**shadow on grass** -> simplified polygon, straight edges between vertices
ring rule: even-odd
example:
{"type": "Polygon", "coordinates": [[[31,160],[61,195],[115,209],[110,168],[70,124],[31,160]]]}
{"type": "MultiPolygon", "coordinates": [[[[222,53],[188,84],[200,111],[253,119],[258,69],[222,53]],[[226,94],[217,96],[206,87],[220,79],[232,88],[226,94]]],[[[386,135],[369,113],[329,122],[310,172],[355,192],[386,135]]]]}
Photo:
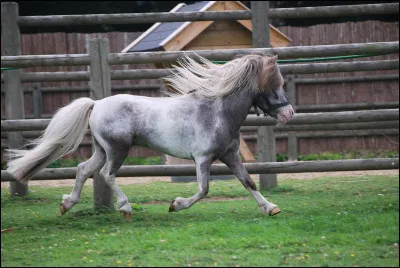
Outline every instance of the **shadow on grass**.
{"type": "Polygon", "coordinates": [[[278,185],[272,189],[265,191],[262,192],[269,194],[282,193],[296,192],[294,191],[299,192],[299,190],[300,189],[285,185],[278,185]]]}
{"type": "Polygon", "coordinates": [[[228,221],[237,224],[245,224],[255,221],[264,221],[268,225],[275,225],[285,217],[277,216],[272,217],[264,214],[260,211],[255,203],[250,207],[247,202],[245,210],[241,201],[237,202],[233,202],[227,207],[223,201],[205,205],[197,204],[197,206],[184,211],[169,213],[168,208],[162,205],[151,205],[139,206],[133,211],[132,220],[128,221],[121,216],[118,210],[114,210],[106,208],[97,208],[99,209],[85,208],[68,212],[64,216],[58,215],[46,215],[43,217],[29,220],[29,224],[22,224],[29,228],[40,229],[46,231],[55,230],[61,230],[64,232],[70,232],[94,230],[101,228],[115,226],[130,228],[163,228],[172,229],[187,228],[188,223],[194,223],[198,225],[212,226],[215,221],[228,221]]]}
{"type": "Polygon", "coordinates": [[[48,198],[33,196],[31,196],[27,195],[29,196],[17,197],[11,197],[3,199],[2,200],[2,204],[8,203],[12,203],[16,205],[19,204],[23,205],[26,204],[50,204],[54,201],[48,198]]]}

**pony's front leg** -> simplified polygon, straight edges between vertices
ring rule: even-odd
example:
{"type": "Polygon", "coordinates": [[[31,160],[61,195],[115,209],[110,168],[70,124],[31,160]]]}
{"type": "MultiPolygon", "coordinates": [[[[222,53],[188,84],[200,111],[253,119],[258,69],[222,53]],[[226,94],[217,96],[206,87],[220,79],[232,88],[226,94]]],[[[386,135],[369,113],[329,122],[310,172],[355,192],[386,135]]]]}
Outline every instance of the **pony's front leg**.
{"type": "Polygon", "coordinates": [[[268,215],[272,216],[277,214],[282,211],[276,205],[272,203],[267,201],[263,195],[258,191],[256,185],[249,175],[242,162],[239,155],[239,151],[235,151],[226,155],[223,158],[219,159],[224,163],[231,169],[234,174],[241,182],[248,191],[253,195],[257,202],[259,207],[263,213],[270,214],[268,215]]]}
{"type": "Polygon", "coordinates": [[[195,159],[196,165],[196,171],[198,186],[198,190],[196,194],[189,198],[185,198],[179,197],[172,201],[169,208],[169,212],[174,212],[191,207],[195,203],[199,200],[207,195],[209,187],[209,183],[208,182],[210,174],[210,168],[213,161],[206,157],[200,157],[195,159]]]}

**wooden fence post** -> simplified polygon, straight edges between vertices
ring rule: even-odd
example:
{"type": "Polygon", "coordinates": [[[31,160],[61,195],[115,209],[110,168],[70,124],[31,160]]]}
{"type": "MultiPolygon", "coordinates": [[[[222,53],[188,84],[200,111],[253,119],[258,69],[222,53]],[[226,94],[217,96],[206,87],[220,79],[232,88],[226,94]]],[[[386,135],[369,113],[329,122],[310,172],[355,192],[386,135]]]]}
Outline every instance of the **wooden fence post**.
{"type": "MultiPolygon", "coordinates": [[[[90,60],[90,80],[89,84],[90,88],[90,95],[92,99],[98,100],[106,97],[111,96],[111,79],[110,68],[108,63],[109,47],[109,40],[105,38],[96,38],[90,40],[88,45],[90,60]]],[[[94,208],[107,207],[111,209],[115,209],[114,202],[114,194],[110,188],[99,175],[98,172],[93,173],[94,199],[94,208]]],[[[94,145],[92,145],[92,151],[94,151],[94,145]]]]}
{"type": "MultiPolygon", "coordinates": [[[[20,43],[20,32],[18,22],[19,15],[18,4],[14,2],[5,2],[1,4],[1,30],[2,34],[1,39],[3,50],[3,56],[16,56],[21,54],[20,43]]],[[[21,70],[17,69],[12,70],[6,70],[4,73],[5,97],[6,113],[6,119],[24,119],[24,96],[20,76],[21,70]]],[[[19,149],[23,144],[23,138],[21,132],[8,132],[7,138],[9,149],[19,149]]],[[[10,193],[14,196],[23,196],[28,194],[28,186],[17,182],[10,182],[10,193]]]]}
{"type": "Polygon", "coordinates": [[[32,91],[33,96],[32,101],[33,99],[33,107],[34,117],[35,119],[39,119],[41,117],[42,113],[43,104],[41,88],[39,83],[34,83],[33,86],[33,93],[32,91]]]}
{"type": "MultiPolygon", "coordinates": [[[[265,48],[270,47],[270,33],[268,15],[269,1],[251,1],[252,19],[252,39],[254,48],[265,48]]],[[[273,127],[269,126],[262,126],[258,128],[257,135],[257,144],[258,162],[276,162],[276,148],[273,127]]],[[[260,174],[260,186],[261,190],[269,189],[277,186],[277,174],[260,174]]]]}
{"type": "MultiPolygon", "coordinates": [[[[296,91],[295,76],[293,75],[287,75],[286,78],[286,86],[288,98],[294,110],[296,110],[296,91]]],[[[288,161],[297,161],[298,150],[297,139],[295,132],[289,132],[288,137],[288,161]]]]}

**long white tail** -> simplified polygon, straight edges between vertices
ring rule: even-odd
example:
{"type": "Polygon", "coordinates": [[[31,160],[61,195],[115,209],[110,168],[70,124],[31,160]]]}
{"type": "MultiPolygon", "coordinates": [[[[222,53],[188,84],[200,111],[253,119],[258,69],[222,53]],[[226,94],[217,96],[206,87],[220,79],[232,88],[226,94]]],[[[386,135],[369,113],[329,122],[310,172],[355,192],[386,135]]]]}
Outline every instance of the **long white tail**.
{"type": "Polygon", "coordinates": [[[31,143],[37,145],[31,150],[6,150],[9,152],[8,157],[9,158],[7,171],[19,181],[24,183],[29,180],[32,176],[55,160],[63,156],[76,150],[84,137],[86,131],[91,110],[96,102],[92,99],[84,97],[75,100],[68,105],[58,110],[51,120],[43,135],[31,143]]]}

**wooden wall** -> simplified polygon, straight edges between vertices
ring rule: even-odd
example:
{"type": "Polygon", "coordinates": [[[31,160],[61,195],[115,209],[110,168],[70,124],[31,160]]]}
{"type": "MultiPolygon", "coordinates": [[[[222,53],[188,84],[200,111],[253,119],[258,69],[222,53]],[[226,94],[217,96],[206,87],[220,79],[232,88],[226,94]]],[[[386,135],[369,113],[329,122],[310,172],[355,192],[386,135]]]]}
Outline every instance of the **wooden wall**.
{"type": "Polygon", "coordinates": [[[236,21],[216,21],[211,24],[204,32],[191,41],[188,45],[184,47],[184,50],[206,50],[213,49],[211,50],[223,49],[246,48],[252,48],[252,36],[250,31],[249,31],[236,21]]]}

